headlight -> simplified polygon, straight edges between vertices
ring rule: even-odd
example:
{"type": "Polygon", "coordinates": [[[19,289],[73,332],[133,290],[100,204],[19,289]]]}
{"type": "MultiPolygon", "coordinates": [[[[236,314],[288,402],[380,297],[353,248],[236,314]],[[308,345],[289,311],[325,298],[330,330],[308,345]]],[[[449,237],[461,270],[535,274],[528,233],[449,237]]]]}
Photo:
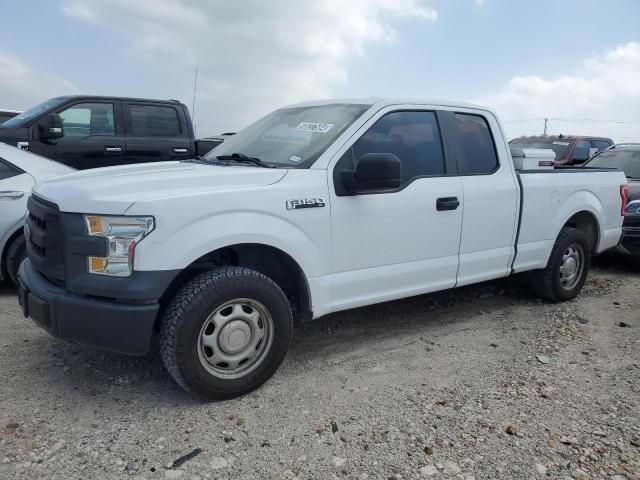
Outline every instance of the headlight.
{"type": "Polygon", "coordinates": [[[136,244],[154,229],[154,217],[118,217],[89,215],[84,217],[89,235],[102,237],[106,238],[108,245],[108,252],[107,257],[88,257],[88,267],[90,273],[123,277],[130,276],[133,270],[133,261],[136,244]]]}

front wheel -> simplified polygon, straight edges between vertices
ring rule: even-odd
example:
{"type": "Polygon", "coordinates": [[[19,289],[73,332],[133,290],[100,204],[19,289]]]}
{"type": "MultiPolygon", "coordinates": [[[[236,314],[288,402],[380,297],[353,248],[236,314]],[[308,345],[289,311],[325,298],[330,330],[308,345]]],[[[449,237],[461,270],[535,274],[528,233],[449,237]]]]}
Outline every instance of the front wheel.
{"type": "Polygon", "coordinates": [[[232,398],[256,389],[272,376],[284,359],[292,336],[293,322],[290,305],[284,293],[272,280],[256,271],[240,267],[222,267],[202,273],[184,285],[169,304],[162,318],[160,337],[161,355],[166,368],[175,381],[192,394],[212,400],[232,398]]]}
{"type": "Polygon", "coordinates": [[[538,296],[553,302],[567,301],[576,297],[580,292],[588,276],[591,256],[590,251],[590,242],[583,232],[574,228],[564,227],[557,238],[553,248],[546,269],[531,271],[530,278],[532,287],[538,296]]]}

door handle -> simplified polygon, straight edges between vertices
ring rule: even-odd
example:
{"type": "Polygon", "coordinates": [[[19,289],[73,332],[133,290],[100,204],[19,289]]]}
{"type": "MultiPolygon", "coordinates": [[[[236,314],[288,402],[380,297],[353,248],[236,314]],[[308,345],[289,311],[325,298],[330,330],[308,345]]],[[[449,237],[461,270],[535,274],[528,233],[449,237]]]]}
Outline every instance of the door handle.
{"type": "Polygon", "coordinates": [[[122,151],[122,147],[108,146],[107,145],[104,149],[105,153],[121,153],[122,151]]]}
{"type": "Polygon", "coordinates": [[[23,197],[24,196],[24,192],[20,191],[0,191],[0,199],[15,200],[23,197]]]}
{"type": "Polygon", "coordinates": [[[173,152],[179,154],[184,154],[188,153],[188,149],[183,147],[173,147],[173,152]]]}
{"type": "Polygon", "coordinates": [[[436,199],[436,207],[437,211],[456,210],[460,203],[457,197],[444,197],[436,199]]]}

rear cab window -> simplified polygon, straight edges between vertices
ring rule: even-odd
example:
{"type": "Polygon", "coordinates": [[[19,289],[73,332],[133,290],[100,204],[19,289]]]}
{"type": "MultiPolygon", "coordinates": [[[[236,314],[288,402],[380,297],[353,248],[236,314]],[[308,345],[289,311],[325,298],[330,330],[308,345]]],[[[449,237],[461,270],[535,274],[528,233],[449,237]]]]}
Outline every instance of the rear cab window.
{"type": "Polygon", "coordinates": [[[486,175],[494,173],[499,167],[498,158],[494,141],[490,128],[485,118],[478,114],[455,113],[454,116],[455,119],[454,124],[457,131],[458,141],[458,153],[457,158],[458,170],[458,174],[462,176],[467,175],[486,175]]]}
{"type": "Polygon", "coordinates": [[[168,106],[133,104],[129,104],[130,129],[127,133],[130,135],[140,137],[178,137],[186,135],[186,131],[183,131],[178,113],[174,107],[168,106]]]}

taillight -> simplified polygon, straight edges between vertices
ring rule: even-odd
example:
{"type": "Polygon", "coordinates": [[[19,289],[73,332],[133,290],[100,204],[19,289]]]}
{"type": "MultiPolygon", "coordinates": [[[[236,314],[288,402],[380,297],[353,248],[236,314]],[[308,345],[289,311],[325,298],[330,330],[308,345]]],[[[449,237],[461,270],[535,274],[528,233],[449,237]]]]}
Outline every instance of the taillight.
{"type": "Polygon", "coordinates": [[[625,211],[628,199],[629,188],[627,184],[623,184],[625,185],[620,185],[621,208],[621,216],[625,216],[625,211]]]}

